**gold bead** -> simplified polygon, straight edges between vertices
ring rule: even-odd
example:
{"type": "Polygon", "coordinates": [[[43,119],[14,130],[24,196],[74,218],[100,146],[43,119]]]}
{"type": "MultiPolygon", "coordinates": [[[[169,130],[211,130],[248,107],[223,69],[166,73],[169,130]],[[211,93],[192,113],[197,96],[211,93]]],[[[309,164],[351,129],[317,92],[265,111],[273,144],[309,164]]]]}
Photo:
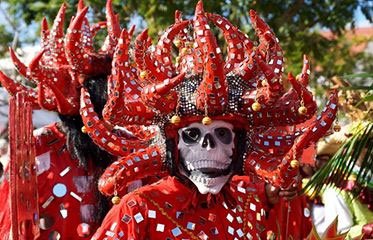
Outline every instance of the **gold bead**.
{"type": "Polygon", "coordinates": [[[111,200],[114,205],[118,205],[119,204],[121,200],[120,197],[116,196],[114,196],[111,200]]]}
{"type": "Polygon", "coordinates": [[[290,165],[292,168],[298,168],[299,166],[299,161],[295,159],[293,160],[291,160],[290,165]]]}
{"type": "Polygon", "coordinates": [[[179,63],[180,61],[180,56],[177,56],[175,59],[176,63],[179,63]]]}
{"type": "Polygon", "coordinates": [[[185,45],[187,47],[193,47],[193,42],[186,42],[185,45]]]}
{"type": "Polygon", "coordinates": [[[261,86],[267,86],[268,84],[266,80],[262,80],[261,84],[263,85],[261,86]]]}
{"type": "Polygon", "coordinates": [[[298,113],[301,115],[305,115],[307,112],[307,108],[304,106],[300,106],[298,109],[298,113]]]}
{"type": "Polygon", "coordinates": [[[188,51],[188,49],[186,48],[182,48],[180,52],[182,54],[180,55],[185,55],[188,51]]]}
{"type": "Polygon", "coordinates": [[[261,104],[260,103],[256,101],[256,102],[253,103],[251,107],[252,107],[253,111],[259,111],[261,108],[261,104]]]}
{"type": "Polygon", "coordinates": [[[181,45],[181,40],[179,39],[174,40],[173,42],[176,47],[180,47],[181,45]]]}
{"type": "Polygon", "coordinates": [[[147,71],[141,71],[140,74],[140,78],[143,79],[147,77],[148,75],[147,71]]]}
{"type": "Polygon", "coordinates": [[[212,123],[212,119],[209,117],[207,116],[202,119],[202,124],[206,125],[210,125],[212,123]]]}
{"type": "Polygon", "coordinates": [[[84,125],[81,129],[82,134],[83,133],[87,133],[87,129],[84,125]]]}
{"type": "Polygon", "coordinates": [[[333,129],[335,132],[339,132],[341,130],[341,126],[339,124],[335,124],[333,128],[333,129]]]}
{"type": "Polygon", "coordinates": [[[171,117],[170,122],[175,125],[177,125],[181,122],[181,118],[179,116],[175,115],[171,117]]]}

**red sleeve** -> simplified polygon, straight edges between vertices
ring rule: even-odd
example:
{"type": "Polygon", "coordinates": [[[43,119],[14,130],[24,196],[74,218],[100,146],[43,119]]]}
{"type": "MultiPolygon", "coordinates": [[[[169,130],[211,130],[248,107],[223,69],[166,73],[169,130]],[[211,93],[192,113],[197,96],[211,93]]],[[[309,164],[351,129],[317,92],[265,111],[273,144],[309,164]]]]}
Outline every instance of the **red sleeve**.
{"type": "Polygon", "coordinates": [[[116,205],[109,211],[100,227],[93,236],[91,240],[112,239],[134,239],[139,240],[148,238],[146,232],[147,226],[147,204],[145,204],[143,199],[141,199],[138,195],[134,194],[128,194],[121,200],[120,204],[116,205]]]}
{"type": "MultiPolygon", "coordinates": [[[[9,239],[9,234],[11,230],[11,224],[10,207],[9,188],[9,184],[8,180],[4,177],[3,182],[0,183],[0,204],[1,208],[0,213],[0,235],[2,239],[9,239]]],[[[5,173],[4,171],[4,175],[6,175],[7,169],[5,173]]]]}

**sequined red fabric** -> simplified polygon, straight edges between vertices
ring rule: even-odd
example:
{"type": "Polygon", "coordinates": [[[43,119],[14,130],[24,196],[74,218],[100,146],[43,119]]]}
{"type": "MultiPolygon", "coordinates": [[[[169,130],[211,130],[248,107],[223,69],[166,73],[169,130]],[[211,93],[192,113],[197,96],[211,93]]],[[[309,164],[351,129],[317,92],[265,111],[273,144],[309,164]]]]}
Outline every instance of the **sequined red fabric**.
{"type": "Polygon", "coordinates": [[[246,177],[235,176],[226,187],[227,192],[223,194],[224,190],[214,197],[215,201],[208,206],[208,202],[196,190],[186,186],[174,177],[167,177],[152,185],[141,188],[127,195],[122,199],[120,204],[113,207],[92,239],[96,240],[103,239],[214,239],[259,239],[265,235],[265,209],[266,205],[262,182],[253,183],[246,177]],[[235,202],[232,207],[229,203],[228,194],[235,202]]]}
{"type": "MultiPolygon", "coordinates": [[[[78,162],[72,158],[66,148],[66,141],[64,133],[59,130],[56,123],[37,130],[34,132],[36,143],[36,159],[38,179],[38,186],[29,186],[38,188],[39,198],[39,207],[41,236],[37,239],[89,239],[97,227],[95,211],[97,211],[97,202],[95,194],[97,188],[94,182],[91,167],[86,170],[78,166],[78,162]]],[[[5,209],[0,217],[1,232],[9,232],[10,222],[10,218],[8,209],[10,205],[4,204],[5,209]]],[[[1,193],[1,202],[5,202],[9,182],[5,181],[0,185],[1,193]]]]}

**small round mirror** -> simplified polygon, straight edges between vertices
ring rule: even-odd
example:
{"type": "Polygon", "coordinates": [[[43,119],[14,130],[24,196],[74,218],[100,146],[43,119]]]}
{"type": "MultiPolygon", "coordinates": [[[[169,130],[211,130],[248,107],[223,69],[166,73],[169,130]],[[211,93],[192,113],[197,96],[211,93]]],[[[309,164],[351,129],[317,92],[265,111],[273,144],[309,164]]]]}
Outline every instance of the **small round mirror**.
{"type": "Polygon", "coordinates": [[[57,197],[62,197],[66,195],[67,191],[67,189],[65,185],[61,183],[57,183],[53,188],[53,194],[57,197]]]}

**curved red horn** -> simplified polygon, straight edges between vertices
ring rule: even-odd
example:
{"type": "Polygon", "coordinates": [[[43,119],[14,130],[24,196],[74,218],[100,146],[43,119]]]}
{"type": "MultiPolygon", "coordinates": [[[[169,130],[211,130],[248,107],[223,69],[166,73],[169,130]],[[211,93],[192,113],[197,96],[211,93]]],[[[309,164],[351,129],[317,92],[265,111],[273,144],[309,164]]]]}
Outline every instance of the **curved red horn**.
{"type": "Polygon", "coordinates": [[[176,10],[174,15],[175,23],[181,22],[182,20],[182,12],[178,10],[176,10]]]}
{"type": "Polygon", "coordinates": [[[84,0],[79,0],[77,6],[77,11],[79,12],[83,10],[86,6],[85,5],[84,0]]]}
{"type": "Polygon", "coordinates": [[[256,87],[257,80],[255,77],[257,73],[256,71],[257,69],[254,59],[255,54],[256,54],[254,50],[249,56],[247,56],[245,60],[238,65],[238,67],[234,68],[232,72],[233,72],[234,75],[238,75],[250,85],[253,87],[256,87]]]}
{"type": "MultiPolygon", "coordinates": [[[[338,108],[338,90],[333,90],[330,94],[328,103],[324,109],[321,114],[314,122],[314,123],[309,126],[307,130],[300,138],[296,143],[293,149],[297,150],[307,148],[310,143],[314,143],[318,141],[322,136],[324,136],[331,126],[336,116],[338,108]]],[[[296,152],[296,155],[299,156],[300,152],[296,152]]]]}
{"type": "Polygon", "coordinates": [[[16,94],[17,93],[22,91],[27,93],[27,97],[31,100],[30,101],[33,105],[33,109],[38,109],[40,108],[37,100],[38,96],[38,93],[34,90],[36,89],[28,88],[10,78],[1,71],[0,72],[0,80],[1,84],[7,91],[10,95],[15,96],[16,94]]]}
{"type": "Polygon", "coordinates": [[[104,107],[103,114],[104,119],[113,124],[118,125],[145,124],[145,123],[149,124],[156,114],[144,104],[141,99],[141,88],[138,84],[133,73],[131,71],[131,67],[128,61],[128,41],[126,41],[127,36],[127,32],[123,30],[114,55],[111,77],[111,84],[108,85],[114,89],[109,89],[108,101],[104,107]],[[129,102],[132,104],[125,104],[129,102]]]}
{"type": "Polygon", "coordinates": [[[73,70],[80,72],[89,72],[91,65],[91,59],[90,52],[85,52],[86,48],[81,41],[82,35],[82,26],[89,7],[85,7],[84,9],[78,12],[78,14],[70,24],[65,39],[65,47],[67,59],[69,63],[73,70]]]}
{"type": "MultiPolygon", "coordinates": [[[[65,50],[68,62],[73,72],[93,76],[103,74],[110,74],[111,55],[105,52],[102,54],[98,54],[94,52],[92,40],[92,36],[86,15],[88,10],[86,6],[83,10],[79,11],[77,15],[71,22],[66,34],[65,41],[65,50]]],[[[80,78],[82,81],[86,78],[80,78]]]]}
{"type": "Polygon", "coordinates": [[[283,58],[283,53],[278,40],[268,25],[259,17],[255,11],[250,10],[250,16],[253,27],[255,31],[259,38],[260,43],[257,49],[257,54],[255,55],[255,59],[257,62],[259,67],[262,71],[268,83],[269,89],[272,93],[271,95],[274,97],[274,101],[282,94],[284,89],[280,80],[282,76],[284,59],[283,58]]]}
{"type": "Polygon", "coordinates": [[[105,52],[111,55],[114,53],[116,44],[121,33],[120,25],[118,19],[113,10],[112,5],[112,0],[107,0],[106,5],[106,12],[105,10],[106,16],[107,25],[108,37],[108,43],[105,47],[105,52]]]}
{"type": "Polygon", "coordinates": [[[58,13],[53,23],[53,25],[50,32],[49,39],[49,46],[51,58],[49,59],[53,62],[51,64],[58,66],[67,64],[67,60],[65,55],[64,44],[64,24],[66,8],[66,5],[63,3],[60,8],[58,13]]]}
{"type": "Polygon", "coordinates": [[[124,156],[128,155],[132,151],[138,149],[144,148],[148,145],[148,141],[131,140],[115,135],[112,131],[108,129],[106,124],[100,119],[95,111],[90,99],[90,95],[86,89],[82,88],[81,93],[80,113],[87,133],[96,144],[113,155],[118,156],[124,156]]]}
{"type": "MultiPolygon", "coordinates": [[[[303,99],[303,103],[306,107],[309,105],[313,105],[308,107],[316,108],[316,105],[313,100],[313,96],[311,92],[307,90],[307,88],[306,87],[302,85],[302,83],[296,80],[292,73],[289,73],[288,75],[288,79],[294,89],[297,93],[298,94],[298,98],[302,101],[303,99]]],[[[309,110],[311,110],[310,108],[309,110]]]]}
{"type": "Polygon", "coordinates": [[[298,79],[298,76],[297,78],[301,83],[303,86],[307,86],[309,82],[310,70],[310,66],[309,61],[306,55],[303,55],[303,66],[302,71],[298,79]]]}
{"type": "Polygon", "coordinates": [[[63,3],[60,8],[58,13],[54,20],[53,25],[51,29],[52,36],[51,41],[55,41],[59,39],[63,38],[64,34],[64,24],[66,9],[66,5],[67,4],[63,3]]]}
{"type": "Polygon", "coordinates": [[[74,93],[77,89],[76,83],[73,81],[67,70],[62,67],[58,69],[50,68],[45,68],[40,65],[40,61],[43,55],[44,51],[42,51],[30,62],[29,68],[33,78],[40,83],[43,87],[48,89],[48,95],[45,94],[46,89],[39,89],[39,104],[46,107],[49,111],[52,105],[46,106],[43,102],[48,102],[47,98],[53,98],[49,95],[54,94],[54,101],[55,105],[53,110],[57,110],[58,112],[63,113],[68,115],[77,113],[79,108],[78,104],[79,102],[78,94],[74,93]],[[68,98],[62,91],[68,91],[72,98],[68,98]]]}
{"type": "Polygon", "coordinates": [[[288,152],[292,147],[296,138],[303,133],[300,131],[290,131],[285,129],[280,131],[272,129],[268,129],[267,131],[253,134],[251,143],[255,150],[258,148],[267,153],[273,155],[282,156],[288,152]]]}
{"type": "Polygon", "coordinates": [[[199,1],[196,7],[195,14],[195,18],[193,23],[195,34],[196,54],[201,56],[204,60],[204,72],[202,81],[197,90],[197,97],[196,102],[197,108],[203,111],[206,110],[204,106],[208,106],[208,112],[215,113],[219,113],[223,112],[228,101],[228,91],[224,71],[221,51],[217,44],[216,40],[209,26],[203,9],[203,5],[202,1],[199,1]]]}
{"type": "MultiPolygon", "coordinates": [[[[42,58],[44,53],[45,53],[45,50],[40,50],[42,51],[38,52],[30,62],[28,68],[30,77],[36,82],[39,82],[44,80],[44,78],[48,78],[47,77],[42,70],[41,65],[42,58]]],[[[55,77],[53,76],[48,76],[51,77],[55,77]]]]}
{"type": "Polygon", "coordinates": [[[30,78],[28,71],[28,69],[24,63],[20,60],[12,48],[9,48],[9,51],[11,59],[18,72],[23,76],[27,78],[30,78]]]}
{"type": "Polygon", "coordinates": [[[142,79],[146,79],[149,82],[156,82],[167,78],[166,74],[160,71],[157,71],[157,68],[152,60],[148,51],[149,46],[151,45],[149,36],[148,35],[148,31],[146,28],[142,33],[138,35],[135,41],[135,62],[140,72],[146,72],[146,76],[142,79]]]}
{"type": "Polygon", "coordinates": [[[42,48],[47,46],[49,43],[49,39],[50,33],[47,20],[46,17],[43,17],[41,25],[41,44],[42,48]]]}
{"type": "MultiPolygon", "coordinates": [[[[158,63],[158,68],[160,71],[165,73],[165,74],[168,78],[172,77],[175,73],[175,69],[172,62],[172,55],[171,55],[173,40],[179,32],[180,32],[187,27],[190,22],[189,20],[184,20],[173,25],[165,31],[165,33],[161,36],[159,41],[156,47],[155,55],[158,63]]],[[[162,80],[164,79],[159,79],[162,80]]]]}
{"type": "Polygon", "coordinates": [[[144,87],[142,91],[141,96],[145,104],[145,105],[149,105],[154,108],[160,111],[164,114],[167,114],[175,110],[177,106],[178,98],[178,94],[171,90],[174,88],[184,80],[185,74],[186,73],[182,73],[177,76],[171,79],[166,79],[161,82],[157,83],[150,84],[144,87]]]}
{"type": "Polygon", "coordinates": [[[225,39],[227,43],[227,57],[226,62],[224,67],[225,69],[225,73],[229,73],[234,68],[238,67],[239,63],[243,62],[245,58],[245,52],[248,57],[252,51],[253,43],[236,27],[231,24],[227,19],[216,14],[206,13],[207,17],[215,23],[222,31],[225,39]]]}
{"type": "MultiPolygon", "coordinates": [[[[255,92],[251,92],[251,96],[248,91],[247,96],[244,96],[244,105],[243,109],[246,109],[248,115],[252,116],[250,122],[253,126],[281,126],[298,124],[303,122],[309,119],[315,113],[316,109],[316,103],[313,99],[312,93],[310,92],[299,82],[289,73],[289,81],[294,87],[276,101],[271,104],[264,104],[259,111],[252,111],[252,105],[255,99],[255,92]],[[300,114],[298,111],[302,104],[307,110],[304,114],[300,114]]],[[[269,93],[259,91],[260,95],[261,96],[269,93]]],[[[258,89],[262,91],[262,88],[258,89]]]]}
{"type": "Polygon", "coordinates": [[[330,128],[336,116],[337,110],[337,104],[338,100],[336,91],[330,95],[328,104],[321,114],[307,129],[300,137],[282,160],[274,170],[272,165],[264,166],[276,159],[254,151],[246,158],[244,170],[247,174],[252,171],[256,172],[256,174],[262,177],[267,181],[271,182],[274,186],[284,188],[284,189],[288,187],[299,180],[298,176],[299,174],[299,168],[291,167],[291,161],[300,157],[300,155],[304,149],[311,143],[318,141],[330,128]]]}
{"type": "Polygon", "coordinates": [[[317,117],[313,124],[311,124],[305,132],[300,136],[298,141],[294,145],[285,158],[279,166],[278,171],[281,180],[280,186],[285,188],[289,186],[294,182],[291,178],[291,176],[296,176],[299,169],[291,167],[291,162],[294,158],[299,159],[304,149],[312,143],[317,142],[321,137],[325,135],[330,128],[336,116],[337,112],[338,96],[337,91],[333,91],[329,97],[329,102],[319,117],[317,117]]]}
{"type": "Polygon", "coordinates": [[[134,153],[122,158],[121,158],[109,166],[99,180],[98,187],[100,192],[105,195],[110,196],[114,194],[123,195],[126,193],[126,188],[127,184],[135,180],[142,179],[151,176],[155,176],[163,173],[163,163],[164,151],[158,146],[150,146],[143,151],[134,153]]]}
{"type": "Polygon", "coordinates": [[[136,29],[136,25],[132,25],[128,31],[128,34],[129,38],[132,38],[135,30],[136,29]]]}
{"type": "Polygon", "coordinates": [[[106,13],[107,25],[109,36],[113,39],[111,40],[115,40],[120,36],[121,32],[120,26],[116,15],[115,14],[112,7],[112,0],[107,0],[106,5],[106,13]]]}

